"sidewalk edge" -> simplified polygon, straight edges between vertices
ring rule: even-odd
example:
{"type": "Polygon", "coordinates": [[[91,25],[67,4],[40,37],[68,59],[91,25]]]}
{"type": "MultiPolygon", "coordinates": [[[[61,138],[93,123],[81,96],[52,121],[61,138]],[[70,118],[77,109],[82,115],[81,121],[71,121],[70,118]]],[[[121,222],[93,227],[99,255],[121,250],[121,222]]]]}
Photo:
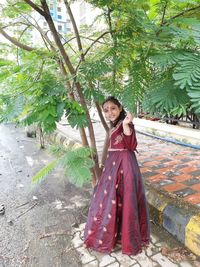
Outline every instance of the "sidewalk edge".
{"type": "Polygon", "coordinates": [[[167,196],[156,190],[148,184],[145,184],[146,194],[150,212],[150,216],[154,223],[158,224],[161,226],[176,238],[190,250],[199,257],[200,255],[200,213],[196,213],[193,211],[187,210],[177,205],[173,198],[167,196]]]}
{"type": "MultiPolygon", "coordinates": [[[[174,203],[173,199],[159,192],[149,185],[145,183],[145,187],[148,205],[149,205],[150,215],[151,218],[155,223],[160,225],[187,247],[191,251],[198,256],[200,256],[200,214],[195,214],[197,213],[187,211],[181,207],[174,203]]],[[[47,136],[47,139],[52,142],[57,144],[62,145],[67,148],[75,147],[81,147],[81,143],[68,137],[58,130],[52,134],[47,136]]]]}

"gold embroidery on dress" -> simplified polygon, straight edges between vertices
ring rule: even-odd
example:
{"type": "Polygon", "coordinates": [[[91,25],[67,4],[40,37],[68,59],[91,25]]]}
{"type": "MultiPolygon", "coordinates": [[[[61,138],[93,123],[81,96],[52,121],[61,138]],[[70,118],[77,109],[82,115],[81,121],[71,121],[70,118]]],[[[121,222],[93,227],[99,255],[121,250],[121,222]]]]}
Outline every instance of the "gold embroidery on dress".
{"type": "Polygon", "coordinates": [[[116,145],[122,142],[123,138],[122,134],[118,135],[115,139],[114,145],[116,145]]]}

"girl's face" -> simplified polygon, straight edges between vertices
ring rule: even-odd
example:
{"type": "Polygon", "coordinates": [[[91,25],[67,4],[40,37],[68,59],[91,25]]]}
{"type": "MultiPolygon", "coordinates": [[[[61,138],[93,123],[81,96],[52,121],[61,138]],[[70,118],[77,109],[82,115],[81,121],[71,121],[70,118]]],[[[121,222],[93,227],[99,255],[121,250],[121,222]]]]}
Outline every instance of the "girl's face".
{"type": "Polygon", "coordinates": [[[117,105],[110,101],[109,101],[105,103],[104,103],[103,107],[103,111],[106,119],[112,122],[113,122],[118,119],[119,116],[121,111],[122,111],[122,107],[118,107],[117,105]]]}

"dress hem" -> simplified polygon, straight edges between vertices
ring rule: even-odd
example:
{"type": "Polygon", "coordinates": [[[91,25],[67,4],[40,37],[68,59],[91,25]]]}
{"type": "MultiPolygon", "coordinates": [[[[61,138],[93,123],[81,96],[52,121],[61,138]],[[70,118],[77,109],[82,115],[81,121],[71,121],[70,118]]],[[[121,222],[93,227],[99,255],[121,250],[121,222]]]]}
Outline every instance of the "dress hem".
{"type": "MultiPolygon", "coordinates": [[[[139,249],[139,250],[135,252],[131,252],[125,251],[123,249],[121,250],[122,254],[125,254],[129,256],[135,256],[141,253],[142,253],[142,251],[148,247],[149,247],[150,243],[150,241],[147,241],[141,245],[141,249],[139,249]]],[[[85,247],[92,250],[96,251],[100,253],[106,254],[110,254],[114,252],[115,248],[114,246],[111,250],[106,250],[95,248],[89,246],[85,243],[84,242],[85,247]]]]}

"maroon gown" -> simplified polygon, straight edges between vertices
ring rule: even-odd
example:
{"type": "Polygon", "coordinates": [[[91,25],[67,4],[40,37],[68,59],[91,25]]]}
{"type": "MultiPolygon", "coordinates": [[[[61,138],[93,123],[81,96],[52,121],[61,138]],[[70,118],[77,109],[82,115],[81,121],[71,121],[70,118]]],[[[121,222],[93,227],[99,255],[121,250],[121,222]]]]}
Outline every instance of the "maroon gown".
{"type": "Polygon", "coordinates": [[[122,120],[117,125],[117,126],[111,129],[109,136],[108,154],[102,174],[94,190],[91,202],[84,234],[84,242],[85,246],[94,250],[105,253],[110,253],[117,243],[120,243],[122,248],[122,253],[130,255],[136,255],[142,251],[142,247],[148,245],[150,237],[149,222],[149,216],[143,183],[134,150],[136,150],[137,142],[133,124],[129,124],[133,133],[129,136],[127,136],[123,133],[122,120]]]}

